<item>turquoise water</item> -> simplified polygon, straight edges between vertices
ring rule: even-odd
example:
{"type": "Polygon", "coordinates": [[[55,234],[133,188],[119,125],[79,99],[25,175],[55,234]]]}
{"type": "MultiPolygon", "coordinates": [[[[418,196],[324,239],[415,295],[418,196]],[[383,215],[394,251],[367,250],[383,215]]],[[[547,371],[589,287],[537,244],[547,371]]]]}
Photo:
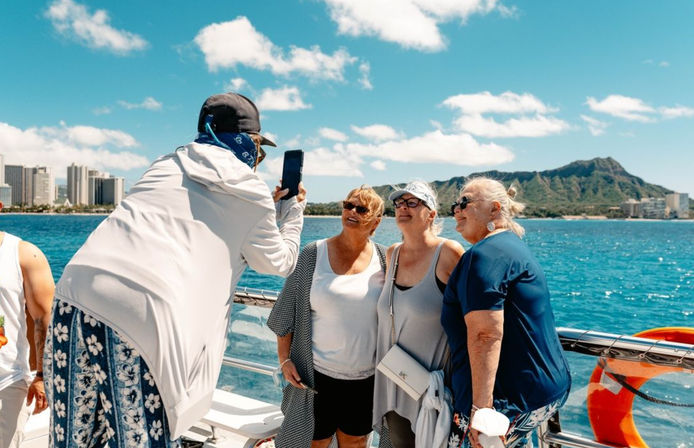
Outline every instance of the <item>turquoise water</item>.
{"type": "MultiPolygon", "coordinates": [[[[558,326],[628,334],[659,326],[694,326],[694,221],[588,221],[522,220],[527,232],[525,239],[546,271],[558,326]]],[[[52,216],[0,215],[0,229],[13,233],[38,245],[47,256],[57,281],[66,264],[88,235],[102,221],[103,216],[52,216]]],[[[694,409],[665,407],[635,399],[635,419],[643,437],[653,447],[694,447],[694,409]]],[[[263,326],[269,310],[235,305],[229,341],[228,354],[269,364],[275,363],[275,337],[263,326]]],[[[563,427],[575,432],[591,434],[585,408],[585,391],[589,375],[595,365],[595,358],[568,354],[574,380],[571,397],[562,412],[563,427]]],[[[224,368],[219,386],[277,403],[282,394],[269,378],[224,368]]],[[[694,374],[679,373],[662,376],[647,383],[642,390],[672,401],[694,403],[694,374]]],[[[338,218],[307,218],[301,244],[338,233],[341,226],[338,218]]],[[[247,270],[239,285],[279,290],[283,282],[281,278],[265,276],[247,270]]],[[[400,236],[393,219],[385,219],[375,235],[374,240],[387,245],[398,241],[400,236]]],[[[443,236],[455,239],[468,246],[454,230],[454,220],[446,218],[443,236]]]]}

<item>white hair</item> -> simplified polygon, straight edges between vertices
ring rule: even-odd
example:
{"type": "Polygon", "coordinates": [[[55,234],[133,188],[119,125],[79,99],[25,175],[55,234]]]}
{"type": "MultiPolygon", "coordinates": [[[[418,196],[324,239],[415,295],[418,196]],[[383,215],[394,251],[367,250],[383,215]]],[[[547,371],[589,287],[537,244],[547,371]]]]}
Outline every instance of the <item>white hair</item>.
{"type": "Polygon", "coordinates": [[[500,204],[500,218],[503,224],[521,238],[525,235],[525,229],[513,219],[516,216],[522,212],[526,205],[514,200],[518,189],[512,185],[507,190],[501,182],[487,177],[476,177],[467,181],[462,188],[461,192],[474,186],[483,200],[497,202],[500,204]]]}

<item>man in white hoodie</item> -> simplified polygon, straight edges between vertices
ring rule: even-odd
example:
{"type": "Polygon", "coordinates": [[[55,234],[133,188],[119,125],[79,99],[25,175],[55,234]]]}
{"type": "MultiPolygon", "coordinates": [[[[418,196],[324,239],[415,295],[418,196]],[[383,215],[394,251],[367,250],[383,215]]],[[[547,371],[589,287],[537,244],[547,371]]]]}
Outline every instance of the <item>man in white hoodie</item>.
{"type": "Polygon", "coordinates": [[[305,189],[289,200],[278,200],[288,192],[276,189],[274,195],[254,171],[264,155],[261,144],[276,145],[260,134],[259,112],[253,103],[242,95],[228,93],[208,98],[200,111],[197,140],[157,159],[114,212],[92,233],[67,266],[57,286],[51,326],[45,352],[44,372],[52,418],[51,446],[169,447],[209,409],[221,366],[235,287],[247,264],[260,273],[287,276],[295,268],[305,205],[305,189]]]}

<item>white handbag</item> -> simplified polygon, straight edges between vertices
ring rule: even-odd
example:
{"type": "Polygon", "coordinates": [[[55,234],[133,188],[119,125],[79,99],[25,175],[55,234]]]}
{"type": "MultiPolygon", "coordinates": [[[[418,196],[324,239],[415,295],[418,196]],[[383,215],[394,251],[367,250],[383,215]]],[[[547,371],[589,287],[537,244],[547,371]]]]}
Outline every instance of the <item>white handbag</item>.
{"type": "Polygon", "coordinates": [[[415,400],[418,401],[427,389],[429,384],[429,371],[399,346],[395,341],[394,317],[393,306],[393,297],[398,265],[399,249],[395,256],[393,269],[389,302],[391,322],[391,347],[376,368],[402,389],[415,400]]]}
{"type": "Polygon", "coordinates": [[[417,402],[429,387],[429,372],[418,361],[413,358],[399,346],[395,344],[390,349],[378,365],[377,369],[400,387],[410,396],[417,402]]]}

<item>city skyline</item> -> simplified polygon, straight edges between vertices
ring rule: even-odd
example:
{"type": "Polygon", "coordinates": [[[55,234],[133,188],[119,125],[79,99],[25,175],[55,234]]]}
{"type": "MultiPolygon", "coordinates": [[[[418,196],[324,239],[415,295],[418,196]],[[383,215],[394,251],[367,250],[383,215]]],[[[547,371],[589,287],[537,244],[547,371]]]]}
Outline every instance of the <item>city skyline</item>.
{"type": "Polygon", "coordinates": [[[67,182],[67,166],[74,161],[125,178],[128,190],[154,159],[195,138],[195,124],[201,102],[210,94],[233,89],[252,98],[261,108],[263,131],[278,142],[280,150],[268,149],[268,158],[257,171],[272,186],[281,173],[282,151],[302,147],[306,152],[304,175],[311,203],[340,200],[349,189],[360,184],[385,185],[417,178],[432,181],[484,171],[541,171],[596,157],[613,157],[631,173],[649,182],[679,192],[694,194],[694,150],[694,105],[691,18],[694,4],[683,0],[654,5],[645,1],[559,3],[503,0],[472,0],[464,2],[405,0],[318,0],[297,2],[267,1],[262,8],[213,0],[203,7],[178,0],[160,6],[126,0],[117,4],[54,0],[0,5],[0,56],[12,70],[0,72],[0,150],[7,164],[50,166],[60,182],[67,182]]]}
{"type": "Polygon", "coordinates": [[[4,164],[5,156],[0,153],[0,200],[5,207],[18,206],[26,206],[30,207],[45,205],[50,207],[68,205],[73,206],[96,205],[119,205],[125,196],[125,181],[123,177],[113,176],[108,173],[92,169],[85,165],[78,165],[74,162],[67,167],[67,184],[56,184],[54,173],[51,167],[41,166],[28,167],[23,165],[4,164]],[[60,187],[65,187],[66,195],[61,198],[59,193],[60,187]]]}

